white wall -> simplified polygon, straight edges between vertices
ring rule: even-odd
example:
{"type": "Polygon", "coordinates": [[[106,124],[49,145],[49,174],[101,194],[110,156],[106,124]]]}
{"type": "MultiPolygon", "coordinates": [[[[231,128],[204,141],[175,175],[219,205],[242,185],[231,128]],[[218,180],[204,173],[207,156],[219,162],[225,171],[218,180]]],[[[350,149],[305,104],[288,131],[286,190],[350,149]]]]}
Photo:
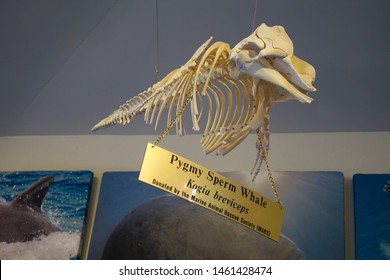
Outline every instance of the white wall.
{"type": "MultiPolygon", "coordinates": [[[[98,181],[104,171],[118,171],[139,170],[147,142],[153,142],[157,136],[150,135],[144,136],[117,136],[95,135],[93,136],[32,136],[0,137],[0,170],[5,171],[28,170],[66,170],[85,169],[93,171],[98,181]]],[[[389,154],[390,138],[390,132],[372,132],[368,133],[303,133],[271,134],[270,162],[271,168],[276,171],[342,171],[347,179],[355,173],[377,173],[390,172],[389,154]]],[[[255,158],[255,135],[251,135],[233,151],[224,157],[219,157],[212,155],[204,155],[199,145],[200,135],[187,135],[181,138],[170,134],[159,144],[163,147],[213,169],[220,171],[242,171],[251,169],[255,158]]]]}
{"type": "MultiPolygon", "coordinates": [[[[270,166],[273,171],[341,171],[345,177],[345,186],[347,202],[346,207],[346,225],[347,257],[353,257],[353,206],[350,202],[352,184],[351,180],[354,173],[390,173],[390,132],[372,132],[368,133],[313,133],[291,134],[271,134],[270,166]]],[[[97,135],[95,136],[34,136],[0,137],[0,171],[57,170],[91,170],[95,176],[93,193],[97,195],[103,171],[132,171],[139,170],[142,163],[143,155],[147,142],[154,142],[157,136],[117,136],[97,135]]],[[[180,138],[173,135],[165,137],[160,146],[217,171],[242,171],[251,170],[256,154],[255,144],[256,140],[255,135],[250,135],[245,141],[229,154],[223,157],[219,157],[212,155],[204,155],[199,145],[200,135],[188,135],[180,138]]]]}

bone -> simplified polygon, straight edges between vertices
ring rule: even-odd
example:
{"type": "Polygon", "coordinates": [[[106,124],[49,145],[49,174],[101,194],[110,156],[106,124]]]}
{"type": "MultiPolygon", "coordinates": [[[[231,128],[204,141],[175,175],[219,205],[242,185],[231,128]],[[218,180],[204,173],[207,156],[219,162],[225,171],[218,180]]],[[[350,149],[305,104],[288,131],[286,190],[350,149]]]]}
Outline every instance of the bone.
{"type": "MultiPolygon", "coordinates": [[[[163,114],[167,111],[167,127],[171,128],[174,120],[176,123],[176,135],[185,135],[184,109],[190,103],[191,110],[192,128],[196,131],[201,130],[199,121],[205,108],[207,108],[205,114],[207,119],[200,143],[203,150],[206,154],[214,152],[218,155],[224,155],[230,152],[246,138],[252,131],[260,129],[262,134],[268,151],[270,110],[273,103],[291,100],[297,100],[303,103],[310,103],[313,99],[306,94],[316,91],[312,84],[315,80],[315,68],[310,64],[294,55],[293,43],[282,26],[269,27],[263,23],[251,34],[235,45],[233,49],[225,42],[216,42],[210,45],[213,36],[204,42],[184,65],[172,71],[161,80],[143,92],[128,100],[117,110],[94,126],[91,131],[117,124],[129,124],[136,115],[143,113],[145,122],[152,125],[157,129],[163,114]]],[[[262,159],[259,153],[255,167],[255,173],[260,170],[262,159]]]]}

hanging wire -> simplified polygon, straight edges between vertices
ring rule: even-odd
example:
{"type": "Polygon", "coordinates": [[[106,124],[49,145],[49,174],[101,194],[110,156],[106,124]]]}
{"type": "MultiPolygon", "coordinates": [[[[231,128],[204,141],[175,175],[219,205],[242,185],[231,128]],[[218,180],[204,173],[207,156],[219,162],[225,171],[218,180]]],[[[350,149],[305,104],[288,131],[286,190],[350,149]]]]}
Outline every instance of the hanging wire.
{"type": "Polygon", "coordinates": [[[258,4],[258,0],[256,0],[255,3],[255,5],[253,17],[252,28],[251,32],[253,32],[255,28],[256,20],[257,10],[258,4]]]}
{"type": "Polygon", "coordinates": [[[156,19],[156,60],[154,65],[155,67],[155,78],[154,83],[155,83],[160,80],[160,64],[160,56],[159,51],[160,53],[159,42],[159,15],[158,4],[158,0],[155,1],[156,19]]]}

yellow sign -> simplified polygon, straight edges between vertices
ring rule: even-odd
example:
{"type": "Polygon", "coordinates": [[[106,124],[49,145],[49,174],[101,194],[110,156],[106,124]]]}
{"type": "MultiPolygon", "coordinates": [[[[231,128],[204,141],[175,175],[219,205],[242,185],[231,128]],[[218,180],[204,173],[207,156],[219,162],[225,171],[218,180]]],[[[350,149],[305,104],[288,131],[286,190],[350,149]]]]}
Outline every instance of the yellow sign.
{"type": "Polygon", "coordinates": [[[140,173],[139,180],[197,204],[230,219],[274,240],[279,241],[280,234],[283,216],[283,209],[280,205],[265,197],[209,169],[155,145],[148,143],[140,173]]]}

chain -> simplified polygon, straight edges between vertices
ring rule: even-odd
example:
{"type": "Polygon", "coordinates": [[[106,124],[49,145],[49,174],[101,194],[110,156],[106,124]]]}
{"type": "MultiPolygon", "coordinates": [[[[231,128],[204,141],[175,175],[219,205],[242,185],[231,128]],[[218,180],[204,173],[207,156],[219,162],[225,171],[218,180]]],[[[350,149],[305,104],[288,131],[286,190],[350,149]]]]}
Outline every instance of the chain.
{"type": "Polygon", "coordinates": [[[281,206],[282,206],[279,195],[278,195],[273,177],[269,165],[268,160],[267,153],[263,146],[263,143],[261,133],[259,128],[257,131],[257,135],[263,159],[267,169],[268,178],[270,183],[277,203],[281,206]]]}
{"type": "Polygon", "coordinates": [[[186,94],[186,101],[177,113],[175,117],[167,127],[154,142],[154,146],[158,145],[160,142],[172,128],[179,119],[183,113],[184,113],[185,109],[192,99],[192,98],[191,94],[186,94]]]}

